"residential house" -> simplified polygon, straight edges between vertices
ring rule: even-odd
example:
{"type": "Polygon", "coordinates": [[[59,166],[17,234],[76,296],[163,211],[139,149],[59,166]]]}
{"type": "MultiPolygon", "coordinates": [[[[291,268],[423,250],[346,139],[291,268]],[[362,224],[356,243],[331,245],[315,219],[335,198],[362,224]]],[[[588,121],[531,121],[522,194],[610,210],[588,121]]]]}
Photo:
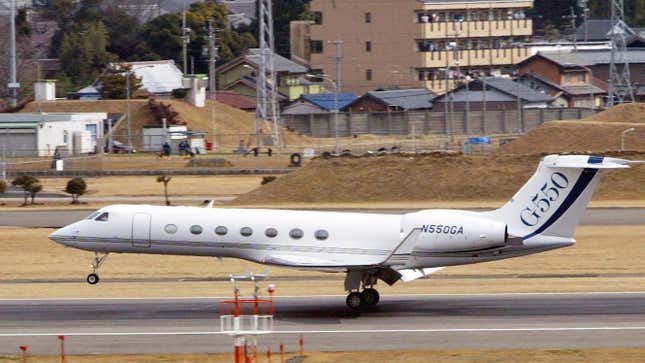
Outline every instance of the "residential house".
{"type": "MultiPolygon", "coordinates": [[[[257,48],[248,49],[245,54],[234,59],[218,68],[217,73],[218,89],[236,92],[252,97],[256,97],[256,77],[260,67],[261,59],[261,50],[257,48]]],[[[323,92],[322,84],[310,82],[307,78],[308,69],[304,66],[290,60],[277,54],[274,54],[274,67],[278,83],[278,91],[286,100],[294,100],[304,94],[315,94],[323,92]]],[[[269,58],[270,53],[266,54],[269,58]]]]}
{"type": "Polygon", "coordinates": [[[355,113],[362,112],[385,112],[396,111],[419,110],[427,110],[432,108],[432,101],[437,95],[425,88],[415,88],[413,89],[383,90],[377,91],[370,91],[346,106],[343,110],[355,113]]]}
{"type": "Polygon", "coordinates": [[[328,113],[336,109],[341,110],[358,98],[354,93],[350,92],[346,93],[339,93],[337,99],[335,93],[324,93],[312,95],[302,95],[296,100],[282,110],[281,114],[284,115],[319,114],[324,113],[328,113]]]}
{"type": "Polygon", "coordinates": [[[508,78],[500,77],[487,77],[470,81],[467,86],[463,83],[452,91],[437,97],[433,101],[433,111],[445,111],[446,106],[453,111],[463,111],[467,109],[471,111],[494,110],[511,110],[535,108],[545,108],[550,107],[555,98],[547,94],[533,89],[521,83],[508,78]]]}

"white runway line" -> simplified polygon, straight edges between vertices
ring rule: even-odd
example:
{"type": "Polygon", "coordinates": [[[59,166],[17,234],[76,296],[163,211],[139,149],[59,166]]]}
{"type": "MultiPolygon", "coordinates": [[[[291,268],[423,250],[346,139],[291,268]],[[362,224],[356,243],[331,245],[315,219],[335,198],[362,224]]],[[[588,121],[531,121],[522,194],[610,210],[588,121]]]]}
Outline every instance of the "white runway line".
{"type": "MultiPolygon", "coordinates": [[[[452,329],[448,328],[444,329],[369,329],[347,330],[301,330],[273,331],[267,334],[362,334],[385,333],[492,333],[515,332],[555,332],[578,331],[645,331],[645,326],[624,327],[616,326],[605,326],[601,327],[531,327],[509,328],[460,328],[452,329]]],[[[75,336],[160,336],[175,335],[179,336],[194,335],[231,335],[227,332],[213,331],[180,331],[177,332],[79,332],[35,333],[1,333],[0,337],[34,337],[57,336],[62,335],[70,337],[75,336]]]]}
{"type": "MultiPolygon", "coordinates": [[[[509,293],[474,293],[470,294],[458,293],[417,294],[402,294],[382,295],[382,299],[386,300],[388,297],[395,298],[435,297],[460,297],[475,296],[479,297],[486,296],[496,297],[503,296],[510,296],[569,295],[600,295],[641,294],[645,295],[645,291],[626,291],[622,292],[610,291],[598,291],[596,292],[561,292],[509,293]]],[[[94,297],[79,297],[75,298],[71,297],[61,298],[12,298],[0,299],[0,302],[41,301],[114,301],[120,300],[125,301],[154,300],[207,300],[230,299],[232,296],[215,296],[211,297],[205,296],[196,296],[192,297],[110,297],[106,298],[94,297]]],[[[331,294],[329,295],[296,295],[274,296],[274,299],[301,299],[324,298],[329,297],[336,298],[340,297],[345,298],[347,294],[331,294]]]]}

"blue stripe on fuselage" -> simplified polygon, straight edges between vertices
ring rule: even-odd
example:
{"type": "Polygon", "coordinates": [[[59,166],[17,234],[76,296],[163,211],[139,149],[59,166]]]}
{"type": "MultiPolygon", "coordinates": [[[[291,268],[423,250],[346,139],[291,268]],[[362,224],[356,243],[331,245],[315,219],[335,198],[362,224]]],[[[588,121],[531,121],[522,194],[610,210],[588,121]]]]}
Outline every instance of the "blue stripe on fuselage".
{"type": "Polygon", "coordinates": [[[546,222],[533,232],[523,237],[523,239],[528,239],[541,233],[547,229],[557,221],[573,204],[584,191],[599,170],[597,169],[589,168],[585,168],[568,195],[562,203],[546,222]]]}

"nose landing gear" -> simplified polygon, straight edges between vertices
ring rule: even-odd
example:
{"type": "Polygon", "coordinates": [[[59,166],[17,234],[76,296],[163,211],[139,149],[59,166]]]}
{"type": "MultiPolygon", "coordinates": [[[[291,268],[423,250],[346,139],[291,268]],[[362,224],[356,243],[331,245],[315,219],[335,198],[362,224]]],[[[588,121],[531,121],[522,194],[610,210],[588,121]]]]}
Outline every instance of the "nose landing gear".
{"type": "Polygon", "coordinates": [[[93,272],[87,276],[86,280],[90,285],[94,285],[98,283],[100,279],[97,273],[99,268],[104,262],[107,258],[109,254],[105,252],[102,256],[99,252],[95,252],[95,256],[93,261],[91,265],[93,272]]]}

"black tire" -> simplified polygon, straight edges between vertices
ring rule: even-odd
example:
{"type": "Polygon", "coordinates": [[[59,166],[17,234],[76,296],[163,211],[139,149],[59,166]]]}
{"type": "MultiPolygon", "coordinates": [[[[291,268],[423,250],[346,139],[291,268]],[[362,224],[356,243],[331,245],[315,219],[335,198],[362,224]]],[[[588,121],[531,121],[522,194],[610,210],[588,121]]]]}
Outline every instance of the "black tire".
{"type": "Polygon", "coordinates": [[[86,281],[89,283],[87,284],[93,285],[97,284],[99,281],[100,280],[98,275],[94,273],[88,275],[86,281]]]}
{"type": "Polygon", "coordinates": [[[363,303],[367,306],[373,306],[377,305],[380,299],[380,295],[379,295],[378,291],[372,288],[367,288],[361,292],[361,299],[363,303]]]}
{"type": "Polygon", "coordinates": [[[291,165],[296,166],[300,166],[302,161],[302,156],[298,153],[292,153],[290,157],[290,161],[291,165]]]}
{"type": "Polygon", "coordinates": [[[352,292],[347,296],[346,301],[346,303],[349,308],[353,310],[358,310],[363,304],[362,294],[358,292],[352,292]]]}

